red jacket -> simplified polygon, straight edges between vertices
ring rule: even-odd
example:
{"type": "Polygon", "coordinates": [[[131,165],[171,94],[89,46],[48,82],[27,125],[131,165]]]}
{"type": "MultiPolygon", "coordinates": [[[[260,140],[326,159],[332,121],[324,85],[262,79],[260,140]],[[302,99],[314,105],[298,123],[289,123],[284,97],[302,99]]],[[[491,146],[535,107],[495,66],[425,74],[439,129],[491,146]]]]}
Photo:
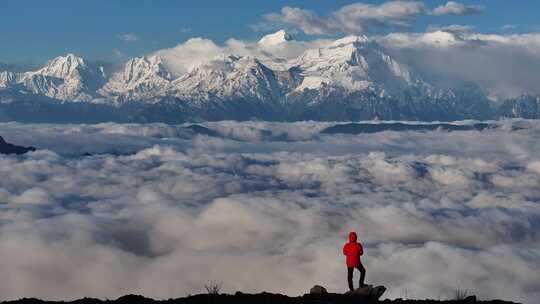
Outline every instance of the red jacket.
{"type": "Polygon", "coordinates": [[[360,266],[360,258],[363,254],[363,248],[361,244],[357,242],[357,234],[354,232],[349,232],[349,242],[344,245],[343,249],[343,253],[346,257],[346,263],[347,267],[352,268],[360,266]]]}

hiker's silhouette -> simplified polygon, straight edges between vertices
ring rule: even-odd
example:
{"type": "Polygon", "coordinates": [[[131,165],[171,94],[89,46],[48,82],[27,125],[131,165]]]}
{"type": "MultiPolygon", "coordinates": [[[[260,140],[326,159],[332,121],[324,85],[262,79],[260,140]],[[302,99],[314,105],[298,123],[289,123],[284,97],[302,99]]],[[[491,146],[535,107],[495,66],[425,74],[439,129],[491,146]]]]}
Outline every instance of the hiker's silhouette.
{"type": "Polygon", "coordinates": [[[343,253],[346,257],[347,274],[348,283],[350,291],[354,291],[353,278],[353,273],[355,268],[359,270],[361,274],[359,282],[359,286],[361,287],[365,286],[364,282],[366,271],[364,267],[361,262],[360,258],[363,254],[363,248],[361,244],[357,240],[357,236],[356,232],[349,232],[349,242],[344,245],[343,249],[343,253]]]}

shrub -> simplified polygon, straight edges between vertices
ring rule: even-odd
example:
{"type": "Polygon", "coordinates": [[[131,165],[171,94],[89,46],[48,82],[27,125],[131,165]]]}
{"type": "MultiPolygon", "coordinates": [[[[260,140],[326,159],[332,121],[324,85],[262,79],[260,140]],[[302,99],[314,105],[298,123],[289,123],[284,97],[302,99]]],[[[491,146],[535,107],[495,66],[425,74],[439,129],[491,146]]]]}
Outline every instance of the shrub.
{"type": "Polygon", "coordinates": [[[204,286],[207,291],[208,294],[215,295],[219,294],[222,287],[222,283],[220,283],[212,281],[208,284],[205,284],[204,286]]]}

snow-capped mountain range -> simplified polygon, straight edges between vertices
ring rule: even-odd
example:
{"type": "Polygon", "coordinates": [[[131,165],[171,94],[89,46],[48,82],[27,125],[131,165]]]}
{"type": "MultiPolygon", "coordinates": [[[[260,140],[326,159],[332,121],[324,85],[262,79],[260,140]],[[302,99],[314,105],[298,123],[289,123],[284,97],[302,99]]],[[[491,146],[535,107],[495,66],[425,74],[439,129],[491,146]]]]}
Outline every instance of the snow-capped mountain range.
{"type": "MultiPolygon", "coordinates": [[[[32,117],[49,115],[48,111],[55,111],[53,117],[57,117],[65,109],[69,109],[72,117],[80,117],[78,106],[84,108],[85,115],[99,121],[98,114],[106,107],[113,116],[104,116],[103,120],[140,121],[167,121],[245,119],[295,120],[306,119],[329,120],[392,119],[447,120],[470,118],[482,119],[500,116],[520,116],[524,111],[529,116],[539,115],[540,100],[532,98],[504,102],[502,106],[495,105],[475,86],[450,90],[435,87],[386,54],[377,43],[365,36],[349,36],[315,49],[309,49],[299,56],[278,65],[264,64],[269,60],[233,54],[224,54],[195,67],[183,75],[173,76],[163,59],[158,56],[139,57],[128,60],[120,71],[107,76],[102,67],[91,64],[81,57],[71,54],[53,59],[41,69],[22,73],[0,72],[0,119],[24,119],[26,110],[32,112],[32,117]],[[92,105],[98,109],[93,116],[92,105]]],[[[293,37],[283,30],[262,38],[258,43],[267,48],[289,43],[293,37]]]]}
{"type": "Polygon", "coordinates": [[[85,102],[91,101],[99,96],[96,91],[106,83],[106,77],[102,67],[94,67],[87,64],[84,59],[73,54],[68,55],[56,58],[52,60],[44,67],[36,71],[20,73],[14,73],[5,71],[0,73],[0,89],[5,88],[16,88],[22,91],[38,95],[42,95],[62,101],[85,102]]]}

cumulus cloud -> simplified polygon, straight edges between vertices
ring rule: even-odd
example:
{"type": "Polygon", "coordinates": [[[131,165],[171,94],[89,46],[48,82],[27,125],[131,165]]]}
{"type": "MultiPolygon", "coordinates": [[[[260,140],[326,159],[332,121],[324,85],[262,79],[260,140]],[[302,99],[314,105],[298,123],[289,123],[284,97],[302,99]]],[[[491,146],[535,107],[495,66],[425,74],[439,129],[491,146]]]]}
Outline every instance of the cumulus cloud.
{"type": "Polygon", "coordinates": [[[223,53],[221,47],[220,47],[212,41],[204,38],[192,38],[172,48],[160,50],[154,54],[164,58],[172,71],[180,75],[187,73],[191,69],[212,58],[214,58],[223,53]]]}
{"type": "Polygon", "coordinates": [[[540,218],[539,123],[531,121],[506,121],[480,132],[387,132],[357,135],[319,135],[329,123],[216,122],[203,124],[237,139],[215,138],[183,133],[182,127],[157,124],[42,125],[39,130],[33,126],[15,123],[1,124],[4,139],[19,144],[33,144],[42,149],[23,156],[0,156],[0,232],[0,266],[5,274],[0,293],[4,299],[33,296],[57,299],[86,296],[115,297],[128,292],[163,298],[203,292],[204,284],[212,280],[224,281],[224,291],[303,293],[317,282],[336,292],[344,291],[344,262],[340,250],[349,230],[356,229],[367,250],[364,258],[370,283],[389,285],[388,297],[410,297],[451,298],[456,288],[466,289],[482,298],[498,298],[533,303],[540,295],[538,222],[540,218]],[[84,157],[84,150],[91,148],[102,153],[84,157]],[[267,141],[269,132],[277,136],[267,141]]]}
{"type": "Polygon", "coordinates": [[[291,25],[297,27],[303,31],[308,34],[324,34],[331,30],[333,26],[331,21],[319,17],[316,13],[309,10],[298,8],[285,6],[282,9],[280,14],[269,14],[264,17],[268,22],[275,23],[281,23],[291,25]]]}
{"type": "Polygon", "coordinates": [[[312,11],[295,7],[283,7],[280,13],[273,13],[263,16],[267,23],[297,28],[308,34],[353,33],[355,34],[366,33],[372,30],[391,27],[407,27],[411,26],[417,16],[426,11],[425,5],[421,2],[417,1],[390,1],[379,5],[356,3],[345,6],[325,17],[320,16],[312,11]]]}
{"type": "Polygon", "coordinates": [[[449,1],[444,5],[439,6],[433,9],[432,14],[435,15],[469,15],[478,14],[483,11],[483,7],[475,5],[467,5],[454,1],[449,1]]]}
{"type": "Polygon", "coordinates": [[[357,34],[364,34],[376,32],[381,30],[411,28],[419,15],[431,15],[435,16],[448,15],[469,15],[478,14],[483,11],[483,6],[467,5],[452,1],[431,10],[421,1],[389,1],[381,4],[368,4],[359,2],[347,5],[331,13],[327,16],[321,16],[314,12],[303,8],[284,6],[279,13],[272,13],[264,15],[264,21],[254,27],[265,29],[279,27],[288,27],[301,30],[305,33],[314,35],[342,33],[357,34]]]}
{"type": "Polygon", "coordinates": [[[317,48],[328,44],[330,40],[322,39],[317,39],[309,41],[288,41],[275,45],[266,45],[251,41],[246,41],[233,38],[228,39],[223,45],[219,45],[212,41],[207,39],[198,37],[199,38],[192,38],[172,48],[160,50],[154,53],[154,54],[162,57],[170,71],[179,76],[185,74],[195,67],[200,65],[230,54],[255,57],[263,62],[272,68],[278,69],[283,69],[288,60],[295,58],[303,53],[306,49],[317,48]]]}
{"type": "Polygon", "coordinates": [[[426,9],[423,3],[416,1],[389,1],[377,6],[378,5],[372,5],[359,3],[348,5],[342,8],[335,13],[336,18],[337,18],[347,31],[352,31],[358,27],[364,27],[369,29],[370,26],[388,26],[409,27],[418,15],[424,13],[426,9]]]}

